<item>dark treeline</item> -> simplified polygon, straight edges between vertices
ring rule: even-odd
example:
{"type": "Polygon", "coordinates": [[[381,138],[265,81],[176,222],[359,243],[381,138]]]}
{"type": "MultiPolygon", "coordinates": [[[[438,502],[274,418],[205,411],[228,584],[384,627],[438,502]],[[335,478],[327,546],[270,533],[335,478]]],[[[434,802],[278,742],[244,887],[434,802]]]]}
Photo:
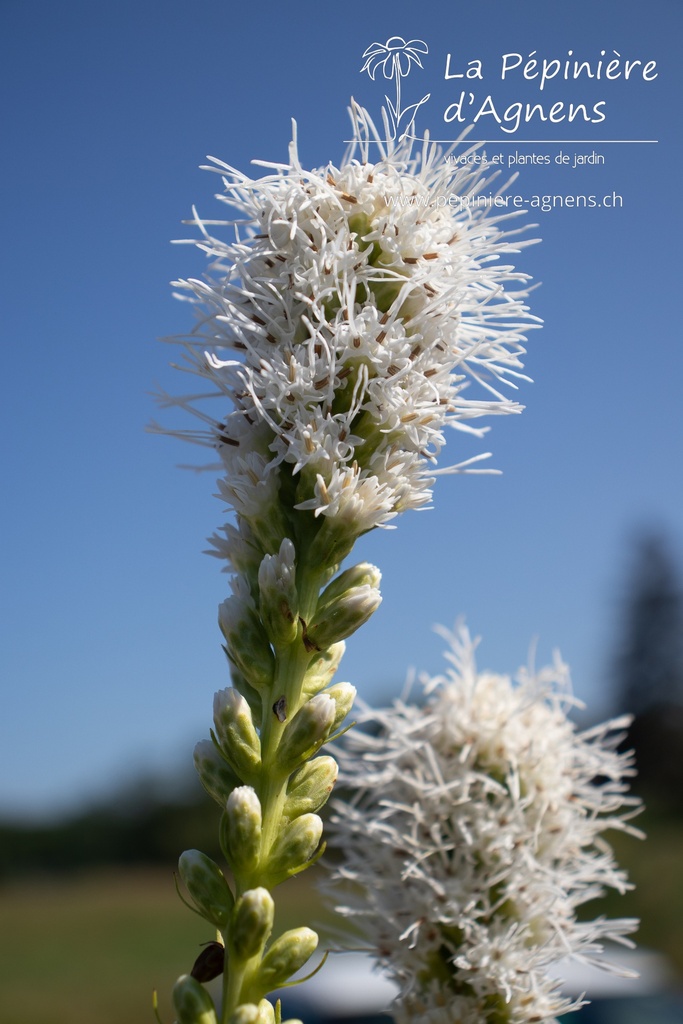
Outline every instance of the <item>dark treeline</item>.
{"type": "Polygon", "coordinates": [[[199,784],[182,786],[179,797],[174,796],[153,780],[141,779],[101,803],[54,823],[0,823],[0,880],[38,873],[69,872],[92,866],[165,864],[173,869],[181,852],[188,848],[200,848],[209,855],[217,856],[219,808],[202,790],[199,784]]]}

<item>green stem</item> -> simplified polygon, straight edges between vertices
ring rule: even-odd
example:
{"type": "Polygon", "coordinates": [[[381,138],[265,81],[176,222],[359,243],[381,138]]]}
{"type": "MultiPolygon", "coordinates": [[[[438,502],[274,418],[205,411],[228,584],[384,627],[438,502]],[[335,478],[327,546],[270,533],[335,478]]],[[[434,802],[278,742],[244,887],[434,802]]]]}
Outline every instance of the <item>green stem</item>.
{"type": "MultiPolygon", "coordinates": [[[[272,687],[264,697],[261,749],[262,767],[258,794],[262,810],[262,832],[259,862],[255,869],[246,876],[235,875],[235,896],[237,900],[247,890],[263,884],[262,865],[267,864],[270,851],[277,838],[281,825],[289,775],[278,770],[278,750],[286,724],[273,710],[273,705],[284,695],[287,720],[299,709],[306,672],[312,657],[303,644],[303,628],[300,624],[294,640],[276,655],[276,669],[272,687]]],[[[260,962],[261,953],[246,961],[228,962],[223,978],[223,1001],[220,1024],[226,1024],[234,1011],[243,1001],[243,993],[260,962]]],[[[307,571],[302,567],[298,583],[301,616],[306,622],[314,613],[320,592],[322,577],[320,573],[307,571]]]]}

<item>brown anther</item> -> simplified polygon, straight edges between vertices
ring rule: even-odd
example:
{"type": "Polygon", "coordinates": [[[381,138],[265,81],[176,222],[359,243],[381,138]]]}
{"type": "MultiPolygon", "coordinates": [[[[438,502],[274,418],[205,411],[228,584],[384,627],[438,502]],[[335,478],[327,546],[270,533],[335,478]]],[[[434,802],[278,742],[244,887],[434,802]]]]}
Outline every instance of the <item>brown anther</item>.
{"type": "Polygon", "coordinates": [[[382,317],[381,317],[379,322],[383,325],[384,325],[388,322],[389,318],[389,313],[385,312],[382,317]]]}
{"type": "Polygon", "coordinates": [[[412,257],[403,257],[403,259],[404,263],[408,264],[413,265],[418,263],[418,258],[412,257]]]}
{"type": "Polygon", "coordinates": [[[358,202],[357,198],[346,193],[341,193],[341,198],[346,201],[350,203],[355,204],[358,202]]]}
{"type": "Polygon", "coordinates": [[[439,255],[438,253],[426,253],[422,255],[425,260],[431,260],[436,259],[440,256],[439,255]]]}
{"type": "Polygon", "coordinates": [[[265,257],[264,262],[267,267],[272,269],[275,265],[275,263],[270,259],[265,257]]]}
{"type": "Polygon", "coordinates": [[[371,172],[367,177],[367,182],[371,184],[372,184],[374,180],[374,176],[371,172]]]}
{"type": "Polygon", "coordinates": [[[264,326],[266,325],[266,322],[255,314],[252,314],[251,318],[253,322],[259,325],[264,326]]]}
{"type": "Polygon", "coordinates": [[[359,337],[354,337],[352,343],[354,348],[360,348],[362,343],[362,339],[359,337]]]}
{"type": "Polygon", "coordinates": [[[388,374],[392,376],[400,372],[400,368],[392,363],[387,369],[388,374]]]}
{"type": "Polygon", "coordinates": [[[330,377],[326,376],[315,383],[314,386],[315,390],[320,391],[325,389],[329,383],[329,378],[330,377]]]}
{"type": "Polygon", "coordinates": [[[420,345],[416,345],[410,353],[409,358],[413,360],[420,354],[422,350],[420,345]]]}
{"type": "Polygon", "coordinates": [[[335,188],[337,184],[330,174],[329,173],[326,178],[327,183],[335,188]]]}
{"type": "Polygon", "coordinates": [[[267,341],[273,344],[274,344],[278,341],[277,340],[274,335],[270,334],[272,333],[267,333],[265,337],[267,341]]]}
{"type": "Polygon", "coordinates": [[[376,341],[380,344],[383,342],[386,337],[386,331],[381,331],[377,336],[376,341]]]}

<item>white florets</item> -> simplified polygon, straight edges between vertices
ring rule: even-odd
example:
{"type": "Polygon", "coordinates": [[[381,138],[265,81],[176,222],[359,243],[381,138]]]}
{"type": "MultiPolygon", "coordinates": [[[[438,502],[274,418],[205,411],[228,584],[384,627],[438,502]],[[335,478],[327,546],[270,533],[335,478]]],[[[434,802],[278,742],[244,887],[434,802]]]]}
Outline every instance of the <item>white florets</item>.
{"type": "Polygon", "coordinates": [[[428,699],[422,707],[400,703],[384,711],[368,712],[372,733],[351,732],[339,779],[356,793],[350,804],[337,803],[332,830],[343,858],[328,889],[334,898],[346,900],[340,911],[353,919],[377,957],[402,986],[394,1011],[396,1021],[428,1021],[434,1024],[525,1024],[549,1021],[577,1005],[562,997],[546,969],[570,954],[599,964],[603,939],[621,939],[635,928],[634,920],[577,922],[576,908],[611,887],[623,892],[629,886],[601,835],[607,828],[628,829],[626,822],[638,801],[625,795],[632,759],[615,751],[627,718],[579,734],[566,714],[570,701],[566,666],[559,661],[537,673],[521,670],[514,684],[508,676],[476,672],[473,644],[463,626],[453,637],[448,675],[423,680],[428,699]]]}
{"type": "MultiPolygon", "coordinates": [[[[218,197],[238,210],[233,241],[222,241],[208,232],[211,223],[194,216],[203,238],[197,243],[212,259],[212,277],[176,282],[200,310],[200,325],[185,341],[187,369],[210,383],[209,394],[164,398],[164,402],[198,413],[207,429],[177,432],[218,449],[225,477],[219,489],[232,508],[251,520],[266,509],[284,465],[296,481],[295,506],[326,517],[347,516],[358,507],[364,511],[361,531],[387,523],[401,510],[422,506],[430,500],[435,460],[443,445],[446,424],[481,436],[467,421],[487,414],[518,412],[522,408],[499,390],[521,376],[524,332],[535,321],[524,304],[526,278],[499,258],[520,248],[500,226],[496,209],[473,202],[487,182],[479,172],[449,165],[438,147],[426,146],[413,156],[408,142],[387,153],[364,142],[342,166],[304,171],[292,143],[289,164],[255,180],[212,158],[212,168],[222,173],[226,194],[218,197]],[[211,417],[197,405],[197,398],[228,399],[232,406],[211,417]],[[465,398],[465,387],[477,382],[480,395],[465,398]],[[238,358],[225,358],[229,349],[237,351],[238,358]]],[[[367,115],[354,107],[358,134],[367,129],[367,115]]],[[[453,468],[467,468],[478,456],[453,468]]]]}

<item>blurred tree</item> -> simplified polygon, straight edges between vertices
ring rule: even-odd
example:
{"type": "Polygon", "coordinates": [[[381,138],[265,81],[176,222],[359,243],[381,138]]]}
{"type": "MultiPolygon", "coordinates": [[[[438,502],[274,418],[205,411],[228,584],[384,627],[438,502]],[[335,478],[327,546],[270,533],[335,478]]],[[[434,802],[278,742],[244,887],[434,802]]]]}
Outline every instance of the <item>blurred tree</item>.
{"type": "Polygon", "coordinates": [[[615,662],[616,687],[618,710],[632,712],[635,716],[629,739],[635,748],[639,778],[638,789],[645,793],[650,804],[683,814],[683,589],[679,581],[678,569],[668,542],[660,533],[648,533],[639,540],[623,614],[623,634],[615,662]]]}
{"type": "Polygon", "coordinates": [[[0,883],[10,877],[28,874],[77,871],[86,867],[122,865],[165,865],[170,872],[174,870],[180,853],[200,841],[202,850],[219,857],[218,834],[219,808],[205,793],[193,773],[189,780],[182,779],[175,787],[163,781],[144,776],[130,781],[95,805],[67,818],[49,823],[19,823],[0,820],[0,883]]]}

